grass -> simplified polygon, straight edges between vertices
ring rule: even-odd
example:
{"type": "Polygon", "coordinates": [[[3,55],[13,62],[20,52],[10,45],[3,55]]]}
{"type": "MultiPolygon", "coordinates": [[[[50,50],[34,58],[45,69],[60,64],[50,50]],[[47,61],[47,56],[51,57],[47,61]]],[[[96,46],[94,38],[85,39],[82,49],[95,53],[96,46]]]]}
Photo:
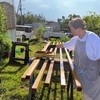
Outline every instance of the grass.
{"type": "MultiPolygon", "coordinates": [[[[28,65],[24,65],[23,62],[16,62],[13,64],[9,64],[9,59],[2,59],[0,62],[0,77],[1,81],[0,86],[0,100],[27,100],[28,98],[29,85],[29,81],[28,80],[24,82],[21,81],[21,77],[25,71],[28,67],[28,65]]],[[[33,100],[66,100],[67,96],[66,89],[62,90],[60,86],[60,75],[59,71],[54,71],[52,77],[52,81],[50,85],[50,88],[44,87],[44,82],[47,72],[46,70],[45,73],[43,77],[43,80],[42,80],[38,90],[34,96],[33,95],[33,100]]],[[[42,49],[44,44],[40,45],[42,44],[33,44],[35,43],[31,44],[29,48],[30,48],[30,50],[29,54],[30,58],[33,57],[35,51],[38,50],[42,49]]],[[[76,92],[78,91],[74,90],[74,97],[75,99],[73,100],[83,100],[83,98],[81,94],[81,92],[76,92]]],[[[16,56],[21,57],[23,58],[24,54],[24,53],[25,52],[16,54],[16,56]]],[[[39,71],[40,70],[36,70],[35,73],[35,78],[38,75],[39,71]]],[[[66,72],[66,76],[67,78],[67,74],[66,72]]],[[[18,50],[20,48],[19,46],[18,50]]]]}

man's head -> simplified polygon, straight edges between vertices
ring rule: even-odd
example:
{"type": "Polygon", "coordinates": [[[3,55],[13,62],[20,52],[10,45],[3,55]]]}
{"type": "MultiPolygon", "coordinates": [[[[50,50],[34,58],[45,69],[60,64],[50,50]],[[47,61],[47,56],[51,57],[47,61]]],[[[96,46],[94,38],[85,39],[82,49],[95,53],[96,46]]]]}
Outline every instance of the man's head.
{"type": "Polygon", "coordinates": [[[77,17],[73,19],[69,22],[69,24],[71,32],[74,36],[80,36],[78,37],[82,38],[86,32],[85,31],[86,25],[85,20],[84,22],[81,18],[77,17]]]}
{"type": "Polygon", "coordinates": [[[78,17],[77,17],[73,19],[69,22],[69,26],[71,26],[76,29],[78,28],[85,29],[86,25],[85,21],[78,17]]]}

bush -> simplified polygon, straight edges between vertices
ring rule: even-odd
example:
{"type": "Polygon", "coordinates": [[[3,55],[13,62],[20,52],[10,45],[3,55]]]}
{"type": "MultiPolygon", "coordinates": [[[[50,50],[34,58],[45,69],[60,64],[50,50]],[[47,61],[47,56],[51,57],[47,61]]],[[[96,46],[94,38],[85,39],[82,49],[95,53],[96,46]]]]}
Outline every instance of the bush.
{"type": "Polygon", "coordinates": [[[7,17],[6,19],[4,8],[0,7],[0,60],[4,55],[5,54],[9,53],[11,47],[11,43],[6,36],[6,32],[7,32],[6,28],[7,22],[7,17]]]}
{"type": "Polygon", "coordinates": [[[67,36],[65,37],[61,37],[60,39],[52,38],[48,39],[52,42],[50,43],[56,42],[54,43],[58,43],[62,42],[60,43],[68,41],[71,39],[67,36]]]}
{"type": "Polygon", "coordinates": [[[7,17],[5,16],[5,12],[4,8],[0,6],[0,35],[3,31],[4,32],[8,31],[6,29],[7,21],[7,17]]]}
{"type": "Polygon", "coordinates": [[[43,41],[43,37],[42,39],[43,35],[44,31],[45,33],[45,28],[42,26],[38,26],[40,27],[35,30],[35,35],[38,40],[38,42],[42,42],[43,41]]]}
{"type": "Polygon", "coordinates": [[[11,49],[11,44],[10,40],[7,39],[5,35],[0,34],[0,51],[1,55],[0,53],[0,58],[2,58],[4,54],[5,53],[9,53],[11,49]]]}

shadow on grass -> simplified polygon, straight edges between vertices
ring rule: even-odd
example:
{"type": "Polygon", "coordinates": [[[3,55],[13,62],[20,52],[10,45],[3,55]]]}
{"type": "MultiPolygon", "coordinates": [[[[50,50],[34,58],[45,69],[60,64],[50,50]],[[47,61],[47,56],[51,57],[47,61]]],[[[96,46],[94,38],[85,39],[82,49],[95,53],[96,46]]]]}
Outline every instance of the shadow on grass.
{"type": "MultiPolygon", "coordinates": [[[[53,98],[53,100],[57,100],[58,98],[57,97],[57,93],[58,87],[57,86],[59,82],[60,84],[60,78],[59,71],[56,70],[55,72],[55,76],[53,72],[53,76],[51,80],[53,82],[51,82],[49,87],[48,90],[48,94],[46,100],[50,100],[50,94],[52,87],[51,87],[54,81],[54,88],[53,93],[54,91],[53,95],[54,93],[53,98]]],[[[61,100],[64,100],[64,96],[63,93],[64,89],[61,89],[61,92],[58,93],[62,93],[59,95],[61,96],[61,100]]]]}
{"type": "MultiPolygon", "coordinates": [[[[37,93],[34,95],[33,94],[33,99],[31,100],[58,100],[59,97],[59,100],[69,100],[69,98],[67,98],[67,91],[64,89],[60,88],[60,75],[59,71],[55,70],[54,69],[52,76],[50,84],[47,88],[44,84],[45,83],[39,83],[44,85],[40,85],[42,86],[40,90],[36,92],[39,92],[37,93]],[[59,83],[59,87],[58,85],[59,83]]],[[[47,74],[44,74],[43,81],[45,81],[46,75],[47,74]]]]}
{"type": "Polygon", "coordinates": [[[43,86],[42,92],[40,98],[40,100],[42,100],[43,97],[45,93],[44,94],[45,86],[43,86]]]}
{"type": "MultiPolygon", "coordinates": [[[[11,63],[9,63],[9,62],[3,65],[2,66],[0,69],[0,73],[5,73],[11,74],[16,73],[22,69],[25,65],[25,64],[15,61],[11,63]],[[10,71],[10,70],[6,72],[3,70],[7,67],[9,66],[14,67],[16,67],[14,66],[18,67],[18,69],[14,71],[10,71]]],[[[0,63],[0,65],[1,65],[1,64],[0,63]]]]}
{"type": "MultiPolygon", "coordinates": [[[[1,69],[0,67],[0,73],[2,73],[2,69],[3,70],[10,64],[8,63],[4,65],[3,65],[1,69]]],[[[0,63],[0,65],[1,65],[1,64],[0,63]]]]}
{"type": "MultiPolygon", "coordinates": [[[[34,95],[33,93],[33,99],[32,100],[51,100],[50,94],[52,91],[53,93],[52,99],[53,98],[52,100],[56,100],[57,88],[57,84],[59,80],[55,79],[57,80],[54,79],[57,78],[58,74],[58,71],[56,71],[56,75],[53,75],[52,79],[51,80],[50,84],[47,88],[43,82],[43,84],[41,89],[41,93],[39,90],[40,94],[41,95],[37,97],[37,93],[34,95]],[[52,85],[54,82],[54,88],[52,90],[52,85]],[[45,95],[46,94],[48,95],[45,95]],[[46,99],[44,99],[44,98],[45,98],[46,99]]],[[[43,76],[46,77],[46,76],[47,75],[43,76]]],[[[45,82],[45,79],[44,80],[45,82]]]]}
{"type": "MultiPolygon", "coordinates": [[[[53,81],[55,82],[54,94],[54,100],[56,100],[56,97],[57,85],[58,80],[53,81]]],[[[56,71],[56,78],[58,74],[58,71],[56,71]]]]}

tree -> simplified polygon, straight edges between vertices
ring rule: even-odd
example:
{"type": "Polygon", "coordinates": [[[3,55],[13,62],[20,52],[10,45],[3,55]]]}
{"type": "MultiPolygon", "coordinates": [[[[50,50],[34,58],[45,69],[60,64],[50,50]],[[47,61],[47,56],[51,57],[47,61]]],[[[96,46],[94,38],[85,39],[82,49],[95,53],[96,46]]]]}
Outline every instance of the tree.
{"type": "MultiPolygon", "coordinates": [[[[33,24],[35,21],[35,23],[38,22],[45,22],[46,20],[44,19],[46,18],[42,16],[44,15],[39,15],[41,14],[37,15],[35,13],[35,15],[30,12],[25,13],[27,14],[22,15],[22,20],[23,18],[23,24],[33,24]]],[[[21,15],[17,14],[16,13],[17,20],[17,24],[21,24],[21,18],[20,20],[21,16],[21,15]]]]}
{"type": "Polygon", "coordinates": [[[70,28],[69,30],[69,25],[68,25],[70,20],[73,18],[77,17],[81,17],[79,15],[73,14],[69,14],[69,15],[66,19],[65,16],[62,16],[61,20],[59,17],[58,20],[59,25],[60,23],[61,30],[67,30],[69,33],[70,28]]]}
{"type": "Polygon", "coordinates": [[[90,15],[89,16],[85,16],[83,19],[85,20],[86,24],[86,29],[92,31],[93,31],[97,34],[99,35],[100,33],[100,15],[99,15],[94,12],[90,12],[90,15]]]}
{"type": "Polygon", "coordinates": [[[68,18],[71,20],[72,19],[76,17],[81,17],[79,15],[73,14],[69,14],[68,18]]]}

